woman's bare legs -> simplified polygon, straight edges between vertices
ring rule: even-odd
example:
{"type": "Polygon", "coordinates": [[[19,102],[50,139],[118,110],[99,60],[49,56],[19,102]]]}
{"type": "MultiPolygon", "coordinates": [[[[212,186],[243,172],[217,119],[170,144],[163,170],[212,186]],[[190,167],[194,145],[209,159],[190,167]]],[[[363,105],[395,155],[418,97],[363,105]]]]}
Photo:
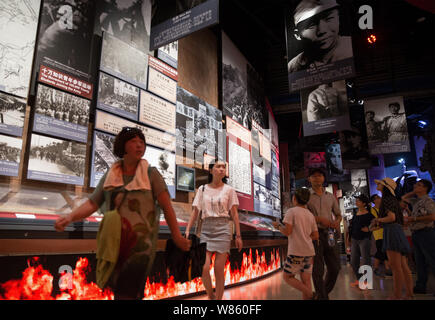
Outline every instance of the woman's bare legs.
{"type": "Polygon", "coordinates": [[[408,265],[407,257],[406,256],[402,256],[401,259],[401,263],[404,280],[407,294],[406,298],[412,298],[413,296],[413,283],[412,274],[410,269],[408,265]]]}
{"type": "Polygon", "coordinates": [[[202,281],[206,291],[209,299],[214,301],[215,297],[212,285],[210,274],[210,266],[212,254],[212,252],[206,251],[206,256],[205,263],[203,267],[202,276],[202,281]]]}
{"type": "Polygon", "coordinates": [[[222,253],[216,252],[214,270],[216,282],[216,299],[218,300],[222,300],[223,295],[224,291],[225,281],[225,275],[224,273],[225,269],[225,265],[227,261],[228,255],[228,253],[222,253]]]}
{"type": "Polygon", "coordinates": [[[402,296],[402,287],[403,287],[405,283],[404,275],[402,271],[402,257],[400,252],[393,251],[387,250],[387,254],[391,270],[392,270],[393,276],[393,296],[392,298],[396,299],[400,299],[402,296]]]}

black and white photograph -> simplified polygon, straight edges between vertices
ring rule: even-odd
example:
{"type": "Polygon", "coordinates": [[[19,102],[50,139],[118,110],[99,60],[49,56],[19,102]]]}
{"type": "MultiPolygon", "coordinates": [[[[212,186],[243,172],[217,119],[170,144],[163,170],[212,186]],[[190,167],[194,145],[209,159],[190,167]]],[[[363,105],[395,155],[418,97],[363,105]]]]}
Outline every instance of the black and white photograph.
{"type": "Polygon", "coordinates": [[[369,193],[366,170],[362,169],[350,170],[350,179],[346,181],[340,182],[339,186],[343,191],[343,201],[344,207],[346,211],[351,212],[353,208],[357,208],[355,203],[356,197],[362,194],[369,196],[369,193]]]}
{"type": "Polygon", "coordinates": [[[35,43],[41,0],[2,0],[0,4],[0,24],[1,28],[0,41],[1,54],[0,55],[0,90],[12,94],[22,97],[27,97],[31,73],[35,43]]]}
{"type": "Polygon", "coordinates": [[[181,155],[185,151],[186,153],[185,158],[194,160],[198,163],[203,164],[203,153],[213,156],[217,156],[220,160],[225,160],[225,140],[222,129],[222,112],[217,108],[207,103],[181,87],[177,87],[176,122],[177,150],[177,155],[181,155]]]}
{"type": "Polygon", "coordinates": [[[285,13],[286,19],[287,49],[289,86],[291,92],[333,81],[352,77],[355,73],[352,44],[350,13],[349,2],[342,0],[293,0],[285,13]]]}
{"type": "Polygon", "coordinates": [[[123,80],[143,89],[147,89],[147,79],[148,59],[148,55],[128,44],[107,33],[103,33],[103,42],[101,52],[101,56],[100,69],[105,72],[115,76],[123,80]]]}
{"type": "Polygon", "coordinates": [[[213,25],[219,23],[219,0],[160,0],[152,2],[151,35],[150,44],[150,48],[154,50],[164,45],[171,43],[196,31],[213,25]]]}
{"type": "Polygon", "coordinates": [[[254,182],[254,212],[255,212],[267,215],[273,215],[273,198],[270,191],[266,188],[265,187],[254,182]]]}
{"type": "Polygon", "coordinates": [[[137,121],[138,119],[139,90],[137,87],[113,77],[104,73],[100,73],[97,103],[97,108],[137,121]]]}
{"type": "Polygon", "coordinates": [[[86,150],[86,145],[84,144],[52,138],[36,134],[32,134],[28,165],[28,169],[27,178],[33,180],[38,180],[68,184],[83,185],[84,181],[86,150]]]}
{"type": "Polygon", "coordinates": [[[369,100],[364,102],[366,124],[369,149],[371,154],[382,154],[402,152],[410,152],[410,146],[408,133],[406,113],[405,111],[403,97],[399,96],[381,99],[369,100]]]}
{"type": "Polygon", "coordinates": [[[38,86],[35,107],[35,113],[33,131],[82,142],[87,142],[87,137],[90,105],[90,101],[86,99],[82,98],[39,84],[38,86]]]}
{"type": "Polygon", "coordinates": [[[333,143],[326,145],[326,150],[325,155],[327,172],[326,173],[327,181],[330,182],[338,181],[342,181],[349,178],[349,173],[345,170],[343,168],[342,162],[342,158],[340,144],[336,143],[333,143]]]}
{"type": "Polygon", "coordinates": [[[21,137],[23,131],[24,121],[26,109],[26,99],[20,98],[7,94],[0,92],[0,133],[3,133],[15,136],[21,137]]]}
{"type": "Polygon", "coordinates": [[[266,122],[264,88],[260,77],[250,65],[243,55],[225,33],[222,32],[222,76],[223,114],[228,116],[248,129],[253,119],[261,126],[265,128],[266,122]]]}
{"type": "Polygon", "coordinates": [[[301,90],[301,104],[304,136],[309,136],[322,134],[350,129],[350,122],[346,86],[345,80],[322,84],[312,88],[301,90]]]}
{"type": "Polygon", "coordinates": [[[271,175],[271,191],[273,196],[279,198],[280,198],[280,181],[279,160],[279,154],[276,152],[272,150],[272,163],[271,170],[272,168],[271,175]]]}
{"type": "Polygon", "coordinates": [[[340,144],[342,155],[343,169],[357,169],[370,168],[372,164],[367,141],[367,136],[364,115],[364,108],[359,105],[357,106],[351,106],[349,109],[351,125],[351,130],[340,131],[339,135],[340,139],[340,144]]]}
{"type": "Polygon", "coordinates": [[[113,153],[113,148],[115,136],[103,133],[98,131],[94,131],[93,153],[92,158],[91,176],[90,183],[90,187],[97,187],[98,183],[102,177],[118,159],[113,153]]]}
{"type": "Polygon", "coordinates": [[[19,168],[22,146],[22,139],[3,135],[0,135],[0,175],[6,176],[17,177],[19,172],[19,168]]]}
{"type": "Polygon", "coordinates": [[[38,42],[37,57],[35,70],[39,70],[40,64],[56,69],[83,80],[90,81],[91,46],[93,30],[93,18],[95,10],[95,2],[92,0],[71,0],[67,1],[55,0],[44,0],[43,4],[39,31],[38,42]]]}
{"type": "Polygon", "coordinates": [[[151,22],[152,0],[96,0],[96,12],[94,28],[94,33],[100,35],[104,32],[108,33],[117,38],[135,47],[144,53],[149,54],[149,45],[151,22]]]}
{"type": "Polygon", "coordinates": [[[281,218],[281,200],[279,198],[273,197],[272,196],[273,210],[273,216],[279,218],[281,218]]]}
{"type": "Polygon", "coordinates": [[[178,41],[173,41],[175,42],[170,43],[159,48],[158,47],[157,54],[157,58],[158,58],[174,68],[178,69],[178,41]]]}
{"type": "Polygon", "coordinates": [[[176,178],[176,173],[175,154],[166,150],[155,148],[151,146],[147,145],[144,157],[149,163],[151,166],[156,167],[164,179],[167,186],[171,198],[175,198],[176,178]]]}

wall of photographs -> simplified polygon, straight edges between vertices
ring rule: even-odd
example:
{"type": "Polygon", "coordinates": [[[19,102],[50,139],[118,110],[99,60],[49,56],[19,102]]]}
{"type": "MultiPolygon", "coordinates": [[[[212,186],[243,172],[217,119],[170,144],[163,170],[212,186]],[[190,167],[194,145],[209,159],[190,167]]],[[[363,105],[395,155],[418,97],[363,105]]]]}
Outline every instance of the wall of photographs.
{"type": "MultiPolygon", "coordinates": [[[[6,0],[0,9],[0,22],[8,31],[0,36],[0,44],[8,50],[0,62],[0,176],[19,177],[22,182],[40,181],[82,187],[91,191],[96,187],[112,164],[119,160],[113,153],[114,136],[125,126],[136,127],[143,131],[147,141],[145,158],[161,172],[172,198],[176,197],[176,165],[205,170],[215,157],[227,163],[229,182],[236,188],[241,205],[240,209],[272,216],[281,215],[277,124],[267,113],[262,79],[227,36],[222,32],[222,49],[215,35],[205,30],[200,34],[207,35],[207,47],[197,51],[194,58],[182,57],[187,64],[183,69],[190,77],[199,72],[193,62],[213,60],[212,74],[203,74],[195,81],[183,80],[189,90],[178,85],[178,58],[179,42],[190,33],[218,22],[218,0],[197,1],[185,8],[160,5],[149,0],[137,2],[131,1],[77,0],[73,2],[63,2],[55,0],[30,0],[26,1],[6,0]],[[187,11],[196,27],[183,32],[182,36],[176,34],[183,26],[173,19],[169,25],[167,17],[183,14],[184,19],[187,11]],[[224,104],[218,106],[218,81],[222,81],[224,104]],[[207,79],[216,84],[204,89],[198,87],[207,79]],[[222,79],[214,79],[222,62],[222,79]],[[216,51],[221,49],[223,58],[220,62],[216,51]],[[235,75],[238,81],[229,81],[235,75]],[[240,86],[233,95],[232,90],[240,86]]],[[[202,48],[197,34],[182,43],[186,52],[186,45],[202,48]]]]}

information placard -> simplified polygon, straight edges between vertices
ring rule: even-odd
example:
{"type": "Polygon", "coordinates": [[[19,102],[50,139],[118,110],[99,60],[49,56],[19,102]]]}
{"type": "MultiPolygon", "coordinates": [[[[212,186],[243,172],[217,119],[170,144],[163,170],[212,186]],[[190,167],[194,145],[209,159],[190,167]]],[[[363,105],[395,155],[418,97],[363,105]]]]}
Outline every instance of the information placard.
{"type": "Polygon", "coordinates": [[[141,90],[140,101],[140,114],[139,121],[146,124],[157,128],[170,133],[175,134],[176,132],[175,126],[176,114],[176,109],[175,105],[168,102],[148,92],[141,90]]]}
{"type": "Polygon", "coordinates": [[[149,70],[148,86],[148,90],[153,93],[175,104],[177,99],[177,82],[168,76],[162,73],[155,69],[150,67],[149,70]]]}

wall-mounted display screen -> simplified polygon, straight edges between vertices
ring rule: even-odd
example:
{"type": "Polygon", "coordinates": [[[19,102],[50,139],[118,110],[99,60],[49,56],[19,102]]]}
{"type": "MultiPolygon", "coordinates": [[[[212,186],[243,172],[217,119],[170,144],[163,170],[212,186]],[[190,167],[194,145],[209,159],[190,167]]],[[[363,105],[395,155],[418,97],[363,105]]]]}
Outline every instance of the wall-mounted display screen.
{"type": "Polygon", "coordinates": [[[180,191],[196,192],[195,191],[195,169],[177,165],[177,180],[176,189],[180,191]]]}

